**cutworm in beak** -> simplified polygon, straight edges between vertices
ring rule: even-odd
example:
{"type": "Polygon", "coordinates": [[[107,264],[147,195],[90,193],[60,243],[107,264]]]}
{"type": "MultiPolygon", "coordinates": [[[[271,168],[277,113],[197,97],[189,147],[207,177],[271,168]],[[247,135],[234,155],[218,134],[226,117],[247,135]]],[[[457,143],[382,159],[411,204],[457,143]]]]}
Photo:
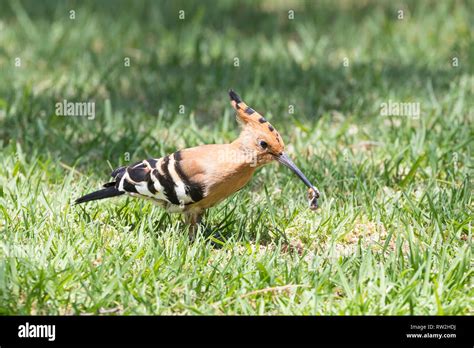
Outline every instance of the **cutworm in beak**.
{"type": "Polygon", "coordinates": [[[309,205],[312,210],[316,210],[318,207],[317,199],[319,198],[320,194],[316,187],[312,185],[306,177],[301,171],[285,153],[283,153],[274,157],[278,160],[277,161],[289,168],[302,180],[309,189],[308,192],[309,205]]]}

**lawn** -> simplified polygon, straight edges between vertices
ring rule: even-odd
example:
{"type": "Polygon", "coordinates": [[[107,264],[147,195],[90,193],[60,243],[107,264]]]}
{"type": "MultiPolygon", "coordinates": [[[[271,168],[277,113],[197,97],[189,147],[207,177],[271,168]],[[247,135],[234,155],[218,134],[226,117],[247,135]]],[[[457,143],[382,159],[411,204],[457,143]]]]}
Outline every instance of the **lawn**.
{"type": "Polygon", "coordinates": [[[252,314],[355,315],[368,314],[465,315],[474,313],[473,262],[473,225],[474,59],[474,3],[470,1],[284,1],[116,2],[10,1],[0,0],[0,314],[252,314]],[[247,104],[266,116],[284,138],[288,154],[322,193],[318,212],[308,209],[304,184],[285,167],[274,164],[260,168],[248,186],[207,213],[205,226],[195,242],[190,242],[180,215],[169,215],[146,201],[123,197],[73,206],[74,199],[102,186],[113,168],[200,144],[231,142],[239,133],[227,94],[229,87],[238,92],[247,104]],[[56,116],[56,102],[95,102],[95,117],[56,116]],[[419,106],[420,114],[398,115],[381,112],[387,103],[412,103],[419,106]]]}

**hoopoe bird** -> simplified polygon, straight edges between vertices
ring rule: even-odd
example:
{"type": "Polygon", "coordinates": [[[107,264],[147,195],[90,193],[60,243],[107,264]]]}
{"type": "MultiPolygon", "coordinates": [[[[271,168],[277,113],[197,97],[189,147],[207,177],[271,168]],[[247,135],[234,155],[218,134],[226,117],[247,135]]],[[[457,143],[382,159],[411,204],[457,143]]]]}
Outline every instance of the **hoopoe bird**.
{"type": "Polygon", "coordinates": [[[313,211],[318,208],[317,199],[321,196],[319,192],[284,152],[284,143],[278,131],[260,114],[245,104],[235,92],[230,89],[229,94],[238,122],[242,125],[239,137],[230,144],[210,144],[179,150],[165,157],[147,159],[128,166],[119,167],[111,173],[112,181],[103,185],[103,189],[88,194],[76,200],[75,204],[118,196],[125,194],[150,200],[172,213],[178,212],[184,214],[186,223],[190,224],[189,235],[193,239],[205,210],[212,207],[241,189],[250,181],[256,169],[275,160],[291,169],[308,187],[309,206],[313,211]]]}

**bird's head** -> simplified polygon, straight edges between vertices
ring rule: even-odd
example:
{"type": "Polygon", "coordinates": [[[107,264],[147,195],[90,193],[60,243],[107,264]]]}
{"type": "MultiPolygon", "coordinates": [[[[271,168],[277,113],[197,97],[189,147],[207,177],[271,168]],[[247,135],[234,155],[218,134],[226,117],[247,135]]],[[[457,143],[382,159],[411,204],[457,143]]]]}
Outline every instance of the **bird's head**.
{"type": "MultiPolygon", "coordinates": [[[[243,148],[244,151],[248,151],[255,154],[256,165],[259,166],[275,160],[291,169],[314,193],[314,202],[319,196],[319,192],[309,181],[305,176],[286,154],[284,151],[285,147],[284,143],[278,131],[260,114],[243,102],[239,96],[231,89],[229,92],[232,106],[237,111],[237,119],[242,126],[242,131],[239,137],[239,143],[243,148]]],[[[317,207],[317,203],[312,203],[312,208],[317,207]]]]}
{"type": "Polygon", "coordinates": [[[284,152],[284,143],[279,133],[263,116],[245,104],[235,92],[230,89],[229,94],[231,99],[231,103],[237,114],[237,119],[242,127],[242,132],[239,138],[239,143],[246,151],[250,151],[256,155],[257,165],[262,165],[271,162],[284,152]]]}

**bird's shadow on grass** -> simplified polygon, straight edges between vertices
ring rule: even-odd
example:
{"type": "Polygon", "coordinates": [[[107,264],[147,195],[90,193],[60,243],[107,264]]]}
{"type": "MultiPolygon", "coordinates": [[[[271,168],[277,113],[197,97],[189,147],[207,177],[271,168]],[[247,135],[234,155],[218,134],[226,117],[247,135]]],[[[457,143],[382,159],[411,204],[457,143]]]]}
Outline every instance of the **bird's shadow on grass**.
{"type": "Polygon", "coordinates": [[[219,248],[223,246],[227,243],[244,242],[258,243],[263,245],[271,243],[281,239],[286,243],[288,240],[282,231],[263,222],[262,219],[266,210],[262,207],[254,207],[256,211],[244,213],[237,211],[238,206],[242,204],[246,205],[251,204],[244,199],[235,203],[231,201],[220,208],[213,208],[218,210],[212,213],[207,212],[200,227],[200,232],[203,238],[209,241],[214,247],[219,248]]]}

